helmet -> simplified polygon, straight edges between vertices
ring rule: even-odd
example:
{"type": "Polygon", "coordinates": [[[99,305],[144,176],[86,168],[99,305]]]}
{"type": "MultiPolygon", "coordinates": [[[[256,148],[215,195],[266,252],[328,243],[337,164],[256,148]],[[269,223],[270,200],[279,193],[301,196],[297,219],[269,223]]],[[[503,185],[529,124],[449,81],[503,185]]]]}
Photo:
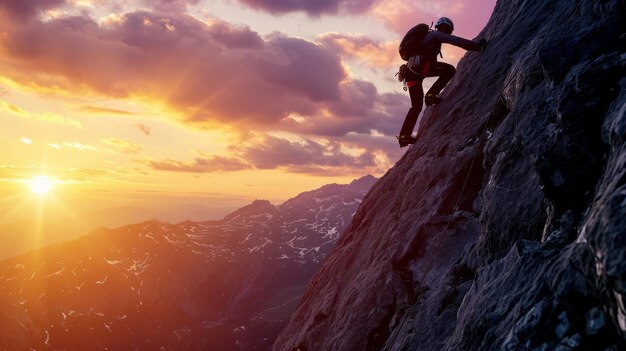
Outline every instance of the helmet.
{"type": "Polygon", "coordinates": [[[440,25],[445,24],[451,27],[452,30],[454,30],[454,25],[451,19],[450,19],[446,17],[440,17],[436,23],[435,28],[438,28],[440,25]]]}

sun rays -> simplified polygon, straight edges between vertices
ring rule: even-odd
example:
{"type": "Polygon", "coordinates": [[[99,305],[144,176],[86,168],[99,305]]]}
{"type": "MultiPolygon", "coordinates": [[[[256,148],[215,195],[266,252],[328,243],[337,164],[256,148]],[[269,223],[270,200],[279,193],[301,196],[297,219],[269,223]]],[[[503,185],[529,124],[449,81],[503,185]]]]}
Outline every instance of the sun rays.
{"type": "Polygon", "coordinates": [[[18,232],[1,233],[6,236],[11,236],[12,241],[20,241],[24,247],[38,247],[45,243],[54,242],[53,238],[49,237],[50,233],[58,230],[60,226],[67,226],[66,222],[76,226],[82,225],[83,219],[77,215],[68,201],[68,196],[72,193],[73,183],[50,175],[39,174],[28,177],[16,178],[12,182],[17,186],[12,188],[12,194],[7,193],[0,201],[0,208],[6,209],[0,216],[0,224],[18,226],[22,229],[18,232]]]}
{"type": "Polygon", "coordinates": [[[40,195],[44,195],[50,192],[54,185],[55,181],[46,176],[36,176],[28,181],[28,185],[33,194],[40,195]]]}

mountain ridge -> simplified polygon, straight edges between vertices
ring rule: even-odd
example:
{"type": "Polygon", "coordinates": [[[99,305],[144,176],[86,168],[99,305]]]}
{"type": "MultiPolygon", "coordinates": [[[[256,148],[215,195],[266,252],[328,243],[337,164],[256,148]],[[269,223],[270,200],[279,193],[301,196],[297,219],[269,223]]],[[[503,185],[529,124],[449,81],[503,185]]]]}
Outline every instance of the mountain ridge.
{"type": "Polygon", "coordinates": [[[188,221],[175,224],[159,221],[148,221],[112,229],[102,228],[75,240],[32,251],[27,254],[0,261],[0,317],[0,345],[8,349],[58,349],[73,350],[96,349],[195,349],[250,350],[269,349],[275,337],[287,321],[307,281],[333,246],[359,205],[367,184],[362,187],[344,185],[334,189],[332,196],[323,188],[308,192],[295,202],[285,202],[278,207],[264,200],[257,200],[220,220],[198,222],[188,221]]]}

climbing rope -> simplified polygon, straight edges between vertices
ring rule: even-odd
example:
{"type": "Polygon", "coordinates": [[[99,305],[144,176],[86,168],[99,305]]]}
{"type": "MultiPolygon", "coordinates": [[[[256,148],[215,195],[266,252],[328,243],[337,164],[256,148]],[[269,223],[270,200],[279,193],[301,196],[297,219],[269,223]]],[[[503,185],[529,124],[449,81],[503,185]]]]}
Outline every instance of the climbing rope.
{"type": "MultiPolygon", "coordinates": [[[[476,146],[476,150],[473,156],[462,187],[454,207],[453,212],[442,233],[433,254],[430,259],[426,267],[426,269],[419,283],[418,287],[422,286],[424,283],[441,246],[446,236],[451,223],[454,219],[459,207],[459,204],[464,192],[472,170],[478,153],[482,149],[476,146]]],[[[403,330],[402,329],[407,318],[405,316],[402,320],[399,326],[398,331],[394,336],[391,343],[386,344],[390,346],[384,348],[385,351],[389,350],[396,343],[399,332],[403,330]]],[[[489,127],[489,123],[493,114],[490,113],[485,123],[481,133],[479,145],[483,143],[485,133],[489,127]]],[[[415,303],[417,298],[420,293],[420,289],[416,289],[409,303],[406,307],[398,309],[398,311],[412,307],[415,303]]],[[[558,23],[557,27],[559,27],[579,8],[580,4],[577,1],[576,6],[572,6],[572,13],[566,16],[558,23]]],[[[510,79],[504,86],[500,92],[497,101],[503,98],[503,95],[510,83],[512,83],[514,79],[510,79]]],[[[544,36],[537,49],[537,53],[542,48],[545,41],[550,36],[544,36]]],[[[513,21],[514,23],[521,13],[521,8],[524,7],[525,3],[523,3],[513,21]]]]}

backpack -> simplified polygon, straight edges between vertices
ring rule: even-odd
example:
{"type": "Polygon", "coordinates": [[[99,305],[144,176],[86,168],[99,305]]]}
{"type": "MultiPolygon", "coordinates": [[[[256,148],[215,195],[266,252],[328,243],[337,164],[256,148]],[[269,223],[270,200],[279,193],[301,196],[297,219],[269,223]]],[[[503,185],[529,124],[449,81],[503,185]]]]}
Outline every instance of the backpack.
{"type": "Polygon", "coordinates": [[[419,49],[419,45],[426,35],[429,33],[430,29],[428,25],[423,23],[420,23],[412,28],[406,33],[401,42],[399,48],[399,53],[402,59],[406,61],[411,57],[417,54],[417,50],[419,49]]]}

